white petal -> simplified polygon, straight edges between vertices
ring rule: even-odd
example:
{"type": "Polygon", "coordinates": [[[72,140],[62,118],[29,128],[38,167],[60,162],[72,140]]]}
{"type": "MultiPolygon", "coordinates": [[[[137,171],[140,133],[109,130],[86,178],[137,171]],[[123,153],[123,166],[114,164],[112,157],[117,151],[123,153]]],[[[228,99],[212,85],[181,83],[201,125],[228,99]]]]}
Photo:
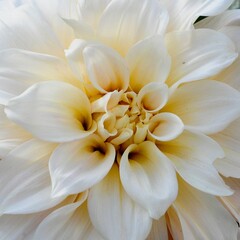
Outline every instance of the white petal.
{"type": "Polygon", "coordinates": [[[148,236],[147,240],[169,240],[168,236],[168,232],[166,222],[164,215],[162,218],[158,220],[154,220],[152,224],[152,228],[150,234],[148,236]]]}
{"type": "Polygon", "coordinates": [[[115,150],[113,146],[108,143],[104,143],[101,138],[96,135],[92,135],[79,141],[68,143],[61,144],[53,153],[50,159],[49,165],[53,188],[53,196],[68,195],[78,193],[83,191],[91,187],[105,177],[105,176],[111,168],[113,163],[115,159],[115,150]]]}
{"type": "Polygon", "coordinates": [[[175,199],[177,195],[177,182],[176,178],[175,171],[171,163],[159,150],[154,143],[150,142],[144,142],[138,145],[130,145],[125,151],[121,159],[120,164],[120,174],[122,183],[124,188],[131,198],[146,209],[147,209],[151,217],[157,219],[161,217],[172,203],[175,199]]]}
{"type": "Polygon", "coordinates": [[[177,212],[182,228],[184,239],[188,240],[197,239],[195,240],[210,239],[226,239],[237,240],[237,235],[238,227],[236,222],[229,212],[228,212],[216,198],[207,194],[205,194],[191,187],[187,184],[182,181],[179,190],[179,194],[177,199],[174,204],[174,207],[177,212]]]}
{"type": "Polygon", "coordinates": [[[240,194],[240,181],[239,179],[229,178],[225,178],[226,183],[234,190],[234,194],[230,196],[225,197],[221,197],[221,201],[222,201],[224,205],[227,209],[235,218],[238,222],[239,224],[240,220],[240,204],[239,200],[240,194]]]}
{"type": "Polygon", "coordinates": [[[143,108],[150,113],[159,111],[167,102],[168,100],[168,87],[166,84],[158,83],[149,83],[142,88],[138,94],[137,101],[138,106],[143,108]]]}
{"type": "Polygon", "coordinates": [[[88,194],[84,193],[76,199],[74,203],[64,206],[52,212],[48,217],[43,220],[37,229],[33,239],[36,240],[43,239],[54,240],[58,239],[61,240],[70,239],[75,240],[84,239],[88,239],[90,240],[89,235],[94,231],[95,231],[91,223],[89,218],[86,203],[85,201],[88,194]]]}
{"type": "Polygon", "coordinates": [[[24,143],[9,153],[7,157],[3,160],[0,163],[2,173],[1,178],[1,188],[0,193],[1,197],[0,202],[0,213],[9,214],[24,214],[38,212],[53,207],[65,198],[51,198],[51,182],[48,167],[48,162],[49,156],[55,147],[55,144],[52,144],[35,140],[31,140],[25,143],[24,143]]]}
{"type": "Polygon", "coordinates": [[[23,49],[63,57],[63,47],[54,33],[51,28],[48,22],[44,19],[42,15],[36,7],[31,4],[25,4],[18,7],[13,10],[14,11],[9,11],[5,18],[0,22],[0,49],[15,48],[23,49]]]}
{"type": "Polygon", "coordinates": [[[217,159],[214,163],[214,165],[221,174],[227,177],[229,177],[240,178],[240,158],[239,160],[240,152],[240,147],[239,149],[240,143],[240,119],[239,119],[235,121],[228,127],[221,132],[212,136],[221,146],[223,149],[225,153],[225,157],[221,159],[217,159]]]}
{"type": "Polygon", "coordinates": [[[147,212],[130,199],[122,187],[119,176],[118,169],[117,165],[115,164],[112,169],[109,173],[100,183],[96,185],[90,190],[88,200],[88,206],[90,218],[92,222],[95,227],[102,235],[106,240],[113,240],[111,239],[120,240],[125,239],[138,240],[142,240],[146,239],[151,227],[151,220],[147,212]]]}
{"type": "Polygon", "coordinates": [[[197,29],[199,30],[186,31],[182,31],[174,32],[167,34],[165,39],[169,53],[172,58],[172,65],[170,74],[168,78],[167,83],[171,85],[175,88],[180,84],[186,82],[194,81],[210,77],[215,75],[228,66],[236,59],[237,55],[235,51],[235,47],[230,39],[223,34],[209,29],[197,29]]]}
{"type": "Polygon", "coordinates": [[[6,106],[5,111],[8,117],[9,118],[39,138],[45,140],[50,141],[61,142],[70,141],[82,138],[94,132],[96,128],[96,124],[92,121],[91,114],[91,105],[86,95],[79,89],[69,84],[55,81],[50,81],[48,82],[39,83],[32,86],[19,96],[10,100],[6,106]]]}
{"type": "Polygon", "coordinates": [[[169,141],[177,137],[182,133],[184,129],[184,125],[181,120],[177,115],[170,113],[162,112],[152,117],[149,122],[149,128],[148,132],[152,138],[157,140],[160,141],[169,141]]]}
{"type": "Polygon", "coordinates": [[[240,93],[226,84],[215,81],[204,80],[186,84],[181,86],[174,92],[166,105],[163,110],[166,112],[171,112],[177,115],[181,118],[187,129],[196,130],[209,134],[218,132],[222,130],[233,121],[238,118],[240,114],[240,110],[239,106],[240,102],[240,93]]]}
{"type": "Polygon", "coordinates": [[[66,63],[60,58],[45,54],[36,53],[28,51],[17,49],[8,49],[0,51],[0,93],[1,91],[0,103],[4,104],[11,98],[16,96],[20,94],[24,91],[29,87],[34,84],[41,81],[52,80],[56,80],[65,81],[73,84],[80,87],[80,82],[74,78],[71,72],[66,63]],[[6,95],[3,99],[3,94],[6,95]],[[14,68],[12,67],[14,64],[14,68]]]}
{"type": "Polygon", "coordinates": [[[197,19],[200,16],[210,16],[217,15],[224,11],[225,10],[232,4],[233,0],[221,0],[217,1],[207,0],[183,0],[179,1],[171,0],[160,0],[166,7],[168,10],[170,18],[170,22],[168,28],[169,31],[189,29],[193,26],[193,24],[197,19]]]}
{"type": "Polygon", "coordinates": [[[193,133],[186,131],[176,139],[169,142],[165,142],[158,145],[161,150],[167,155],[169,159],[173,161],[177,170],[181,177],[191,185],[200,190],[214,195],[222,196],[227,195],[231,195],[233,192],[224,182],[213,165],[213,161],[224,156],[224,154],[222,150],[218,144],[210,138],[202,134],[198,133],[193,133]]]}
{"type": "Polygon", "coordinates": [[[195,27],[198,28],[208,28],[218,30],[226,26],[239,26],[240,20],[240,11],[239,9],[235,9],[233,10],[229,10],[222,13],[217,16],[212,17],[208,17],[202,20],[195,24],[195,27]]]}
{"type": "MultiPolygon", "coordinates": [[[[38,10],[34,10],[40,12],[46,22],[48,22],[52,32],[57,36],[57,38],[63,47],[63,48],[67,48],[70,44],[74,36],[72,29],[63,21],[62,16],[59,15],[59,10],[63,7],[61,4],[62,1],[58,0],[51,0],[50,2],[46,0],[32,0],[34,7],[38,10]]],[[[74,2],[72,1],[67,1],[70,6],[70,2],[74,2]]]]}
{"type": "Polygon", "coordinates": [[[139,92],[142,87],[151,82],[156,82],[161,83],[165,82],[165,81],[168,76],[170,70],[171,64],[171,60],[169,55],[165,46],[163,37],[158,35],[147,39],[140,42],[134,45],[129,51],[126,57],[126,59],[130,68],[130,86],[135,92],[139,92]]]}
{"type": "Polygon", "coordinates": [[[110,92],[106,94],[100,98],[91,103],[92,107],[92,113],[99,112],[106,112],[116,106],[120,100],[122,93],[122,91],[119,92],[115,90],[116,91],[110,92]]]}
{"type": "Polygon", "coordinates": [[[124,55],[128,52],[129,48],[137,42],[144,39],[155,35],[164,33],[168,22],[168,17],[167,12],[159,2],[155,0],[147,1],[149,0],[124,0],[120,1],[116,0],[113,0],[108,6],[103,13],[100,19],[98,27],[98,33],[103,41],[109,45],[114,48],[120,53],[124,55]]]}
{"type": "Polygon", "coordinates": [[[79,79],[85,78],[84,81],[90,81],[95,88],[102,93],[110,92],[116,90],[121,91],[121,90],[125,91],[128,87],[129,79],[129,71],[127,65],[118,53],[112,49],[100,43],[88,42],[81,40],[77,39],[74,40],[69,49],[65,51],[66,56],[68,59],[73,70],[79,77],[79,79]],[[82,69],[82,72],[79,71],[82,69]]]}

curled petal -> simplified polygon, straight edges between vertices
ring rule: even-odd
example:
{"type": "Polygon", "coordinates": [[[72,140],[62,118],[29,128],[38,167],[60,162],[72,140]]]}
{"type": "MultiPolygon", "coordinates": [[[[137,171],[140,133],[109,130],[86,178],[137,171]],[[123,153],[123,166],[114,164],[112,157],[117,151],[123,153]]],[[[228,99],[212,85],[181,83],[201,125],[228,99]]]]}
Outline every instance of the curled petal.
{"type": "Polygon", "coordinates": [[[123,59],[117,52],[110,48],[100,43],[88,42],[81,40],[78,39],[74,40],[69,49],[64,52],[69,60],[71,66],[74,71],[79,77],[79,80],[83,78],[91,83],[94,87],[97,90],[101,93],[111,92],[115,90],[121,91],[121,90],[125,91],[128,87],[129,81],[129,71],[127,66],[123,59]]]}
{"type": "Polygon", "coordinates": [[[124,190],[121,184],[118,167],[115,163],[111,170],[105,178],[99,183],[91,188],[89,193],[88,202],[88,208],[91,221],[94,226],[104,238],[110,240],[110,239],[121,240],[125,239],[138,240],[145,240],[151,228],[151,219],[148,214],[146,210],[141,207],[128,196],[124,190]]]}
{"type": "Polygon", "coordinates": [[[103,13],[100,19],[98,27],[98,33],[103,41],[114,48],[123,55],[127,53],[130,47],[139,41],[157,34],[164,34],[168,21],[168,16],[167,12],[163,6],[161,5],[159,1],[155,0],[150,1],[146,0],[124,0],[120,1],[116,0],[113,0],[108,6],[103,13]]]}
{"type": "Polygon", "coordinates": [[[184,125],[180,118],[177,115],[170,113],[163,112],[165,113],[160,113],[156,115],[150,119],[148,132],[151,137],[156,140],[161,141],[169,141],[177,137],[182,133],[184,129],[184,125]]]}
{"type": "Polygon", "coordinates": [[[159,35],[147,39],[140,42],[134,45],[129,51],[126,57],[130,70],[130,86],[135,92],[139,92],[141,88],[149,83],[154,82],[163,83],[167,78],[170,70],[171,64],[171,60],[166,47],[164,43],[164,37],[159,35]]]}
{"type": "Polygon", "coordinates": [[[147,111],[150,112],[150,113],[159,111],[167,102],[168,100],[168,87],[166,84],[156,83],[149,83],[149,84],[143,87],[138,94],[137,101],[138,105],[142,107],[147,111]]]}
{"type": "Polygon", "coordinates": [[[124,188],[131,198],[143,207],[148,210],[151,217],[157,219],[161,217],[176,198],[178,189],[177,181],[174,168],[169,160],[160,151],[155,145],[154,143],[146,141],[138,145],[134,144],[130,145],[125,151],[120,162],[120,174],[122,183],[124,188]]]}
{"type": "Polygon", "coordinates": [[[52,194],[55,196],[66,195],[78,193],[84,191],[92,186],[101,180],[108,172],[110,170],[115,159],[115,150],[113,146],[109,143],[104,143],[101,138],[93,134],[93,135],[75,142],[61,144],[53,153],[50,159],[49,163],[50,173],[52,181],[53,189],[52,194]]]}
{"type": "Polygon", "coordinates": [[[122,93],[122,91],[119,92],[116,90],[112,92],[110,92],[106,94],[100,98],[91,103],[92,107],[92,113],[99,112],[106,112],[111,109],[115,107],[118,103],[120,100],[122,93]]]}
{"type": "Polygon", "coordinates": [[[98,130],[97,130],[99,135],[105,140],[109,137],[114,136],[117,134],[117,129],[115,127],[116,122],[116,118],[115,115],[110,112],[107,112],[98,119],[98,130]]]}
{"type": "Polygon", "coordinates": [[[96,124],[92,121],[91,114],[91,105],[86,95],[79,89],[69,84],[55,81],[50,81],[48,82],[38,83],[29,88],[25,92],[9,101],[5,109],[8,118],[15,122],[30,132],[35,136],[46,141],[61,142],[71,141],[85,137],[94,132],[96,128],[96,124]]]}

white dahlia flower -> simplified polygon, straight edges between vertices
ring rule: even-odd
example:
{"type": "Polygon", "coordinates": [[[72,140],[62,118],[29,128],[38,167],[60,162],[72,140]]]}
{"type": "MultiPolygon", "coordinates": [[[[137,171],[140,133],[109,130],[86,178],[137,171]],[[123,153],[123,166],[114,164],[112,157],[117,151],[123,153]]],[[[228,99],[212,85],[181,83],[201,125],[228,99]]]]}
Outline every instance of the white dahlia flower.
{"type": "Polygon", "coordinates": [[[240,48],[240,10],[227,10],[233,1],[229,0],[51,0],[0,0],[0,194],[0,240],[7,240],[180,240],[237,240],[240,217],[240,169],[240,59],[238,55],[240,48]],[[209,16],[195,25],[198,16],[209,16]]]}

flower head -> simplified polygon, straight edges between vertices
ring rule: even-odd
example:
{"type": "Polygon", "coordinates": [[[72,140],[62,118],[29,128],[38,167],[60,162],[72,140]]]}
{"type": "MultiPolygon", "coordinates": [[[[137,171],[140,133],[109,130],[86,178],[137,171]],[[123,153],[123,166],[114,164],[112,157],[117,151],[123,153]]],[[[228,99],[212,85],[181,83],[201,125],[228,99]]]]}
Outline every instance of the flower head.
{"type": "Polygon", "coordinates": [[[240,177],[239,142],[240,92],[238,75],[239,27],[235,24],[239,11],[225,11],[233,1],[204,1],[182,0],[177,2],[170,0],[125,0],[51,1],[28,0],[18,5],[10,0],[7,6],[9,14],[3,14],[0,30],[0,105],[0,128],[1,185],[0,196],[0,231],[4,239],[109,239],[167,239],[169,235],[174,239],[237,239],[238,226],[234,218],[239,219],[239,213],[234,202],[233,188],[239,187],[239,183],[222,177],[240,177]],[[211,16],[198,23],[193,25],[199,16],[211,16]]]}

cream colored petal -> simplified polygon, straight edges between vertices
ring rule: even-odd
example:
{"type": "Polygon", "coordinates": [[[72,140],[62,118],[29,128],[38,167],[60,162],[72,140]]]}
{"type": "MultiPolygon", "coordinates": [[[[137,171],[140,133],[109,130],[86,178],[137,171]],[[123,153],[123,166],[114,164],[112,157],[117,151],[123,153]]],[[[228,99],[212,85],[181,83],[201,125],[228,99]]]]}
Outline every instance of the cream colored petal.
{"type": "Polygon", "coordinates": [[[151,231],[149,235],[148,236],[147,240],[169,240],[168,236],[168,232],[165,218],[164,216],[158,220],[153,220],[151,231]]]}
{"type": "Polygon", "coordinates": [[[137,102],[138,106],[143,108],[144,109],[148,112],[150,112],[150,113],[159,111],[160,109],[164,107],[168,100],[168,87],[166,84],[160,83],[150,83],[146,85],[139,91],[137,98],[137,102]]]}
{"type": "Polygon", "coordinates": [[[65,51],[66,56],[71,64],[73,70],[79,75],[79,79],[81,78],[85,78],[85,80],[90,81],[94,88],[103,93],[111,92],[115,90],[121,91],[121,90],[125,91],[128,87],[129,81],[129,71],[127,65],[124,60],[117,52],[110,48],[100,43],[88,42],[78,39],[74,40],[69,49],[65,51]]]}
{"type": "Polygon", "coordinates": [[[39,83],[32,86],[19,96],[10,100],[6,106],[5,111],[8,117],[9,118],[37,137],[44,140],[56,142],[63,142],[76,140],[87,136],[94,132],[96,128],[96,124],[92,121],[91,114],[91,105],[86,95],[79,89],[69,84],[55,81],[49,81],[47,82],[39,83]]]}
{"type": "Polygon", "coordinates": [[[0,51],[0,104],[6,104],[9,99],[16,96],[20,94],[33,84],[43,81],[50,80],[56,80],[68,82],[78,87],[81,87],[80,82],[74,78],[66,62],[60,58],[54,56],[32,52],[24,50],[16,49],[9,49],[0,51]],[[12,67],[14,64],[14,68],[12,67]]]}
{"type": "Polygon", "coordinates": [[[193,25],[199,16],[212,16],[217,15],[223,12],[232,4],[233,0],[222,0],[218,1],[206,0],[183,0],[179,1],[171,0],[158,0],[165,5],[169,13],[170,21],[168,27],[168,31],[181,30],[183,30],[193,28],[193,25]]]}
{"type": "Polygon", "coordinates": [[[225,157],[221,159],[217,159],[214,163],[214,165],[221,174],[227,177],[231,177],[240,178],[240,158],[239,160],[240,152],[240,119],[238,119],[235,121],[229,126],[221,132],[216,134],[212,136],[214,140],[218,142],[221,146],[223,149],[225,153],[225,157]]]}
{"type": "Polygon", "coordinates": [[[98,125],[97,131],[99,135],[105,141],[107,138],[112,137],[117,135],[117,129],[115,127],[116,121],[116,117],[111,112],[107,112],[99,118],[97,122],[97,127],[98,125]]]}
{"type": "Polygon", "coordinates": [[[239,179],[229,178],[224,178],[224,179],[229,186],[234,190],[234,194],[230,196],[225,197],[221,197],[220,200],[222,201],[224,205],[227,209],[235,218],[238,222],[239,224],[240,222],[240,204],[239,200],[240,194],[240,181],[239,179]]]}
{"type": "Polygon", "coordinates": [[[167,47],[169,53],[172,58],[172,65],[171,70],[169,76],[167,80],[167,84],[172,85],[173,89],[177,88],[179,84],[198,80],[207,78],[215,75],[234,62],[237,56],[233,42],[225,35],[219,32],[213,30],[207,29],[196,29],[198,30],[172,32],[167,34],[165,39],[167,47]]]}
{"type": "Polygon", "coordinates": [[[110,92],[104,95],[98,99],[91,103],[92,107],[92,113],[99,112],[108,112],[108,110],[109,110],[117,106],[117,105],[120,100],[122,93],[122,91],[119,92],[115,90],[116,91],[110,92]]]}
{"type": "Polygon", "coordinates": [[[122,156],[120,163],[120,177],[124,188],[131,198],[147,210],[152,218],[157,219],[161,217],[176,198],[178,189],[175,171],[171,163],[152,142],[146,141],[138,145],[132,144],[127,148],[122,156]]]}
{"type": "Polygon", "coordinates": [[[168,16],[167,12],[161,4],[156,0],[124,0],[120,1],[116,0],[113,0],[108,6],[103,13],[100,19],[98,27],[98,34],[102,40],[104,42],[117,50],[120,54],[124,55],[128,52],[129,48],[137,42],[144,39],[155,35],[164,33],[168,22],[168,16]]]}
{"type": "Polygon", "coordinates": [[[5,15],[4,19],[1,19],[0,26],[0,49],[15,48],[23,49],[36,52],[54,55],[56,56],[63,57],[64,55],[63,50],[64,48],[59,40],[56,36],[49,24],[43,16],[33,4],[24,4],[10,11],[5,15]]]}
{"type": "Polygon", "coordinates": [[[118,168],[116,164],[114,164],[112,169],[106,177],[99,183],[90,189],[88,200],[88,206],[90,218],[94,226],[102,235],[104,239],[109,240],[115,239],[116,240],[130,239],[133,240],[145,240],[150,231],[151,225],[151,219],[146,211],[134,202],[126,193],[122,187],[118,171],[118,168]]]}
{"type": "Polygon", "coordinates": [[[49,161],[49,165],[50,173],[52,181],[52,195],[57,196],[75,194],[84,191],[92,186],[102,180],[109,171],[110,170],[115,159],[115,150],[113,146],[109,143],[104,143],[101,138],[94,134],[90,136],[79,141],[68,143],[61,144],[53,153],[49,161]]]}
{"type": "Polygon", "coordinates": [[[48,143],[35,140],[30,140],[10,152],[5,159],[1,160],[0,164],[2,173],[1,176],[1,187],[0,193],[1,197],[0,202],[0,214],[27,214],[42,211],[51,208],[61,202],[65,198],[51,198],[51,182],[49,174],[48,165],[49,156],[55,147],[55,144],[48,143]]]}
{"type": "Polygon", "coordinates": [[[184,129],[184,125],[181,119],[176,115],[171,113],[163,112],[156,115],[150,119],[149,123],[148,132],[151,137],[156,140],[161,141],[169,141],[174,139],[180,135],[183,131],[184,129]]]}
{"type": "Polygon", "coordinates": [[[142,142],[146,139],[148,131],[148,125],[143,124],[140,122],[136,124],[136,128],[133,139],[134,143],[138,144],[142,142]]]}
{"type": "Polygon", "coordinates": [[[198,28],[208,28],[218,30],[226,26],[239,26],[240,20],[240,18],[239,9],[235,9],[233,10],[228,10],[222,13],[217,16],[212,17],[208,17],[202,20],[195,24],[195,27],[198,28]]]}
{"type": "Polygon", "coordinates": [[[167,78],[170,70],[171,64],[171,60],[164,43],[164,39],[162,35],[158,35],[144,40],[136,44],[131,48],[126,56],[127,61],[130,69],[130,86],[135,92],[139,92],[141,89],[143,87],[149,83],[154,82],[163,83],[167,78]]]}
{"type": "MultiPolygon", "coordinates": [[[[82,239],[91,240],[90,236],[95,230],[92,225],[88,215],[87,206],[85,201],[87,197],[87,193],[83,193],[79,196],[78,196],[74,203],[69,204],[58,209],[54,211],[44,219],[38,227],[34,235],[33,240],[45,239],[52,240],[57,240],[55,239],[64,240],[69,239],[73,240],[77,240],[82,239]]],[[[99,234],[97,239],[102,239],[99,234]]]]}
{"type": "Polygon", "coordinates": [[[169,100],[167,104],[162,110],[166,112],[171,112],[179,116],[182,120],[186,128],[192,130],[197,130],[202,132],[208,134],[216,133],[222,130],[227,126],[233,121],[238,118],[240,114],[240,110],[239,106],[240,102],[240,93],[226,84],[217,81],[205,80],[190,83],[180,86],[172,95],[169,100]]]}
{"type": "Polygon", "coordinates": [[[224,182],[213,165],[214,160],[218,158],[222,158],[224,156],[224,152],[217,143],[210,138],[202,134],[195,132],[195,133],[184,131],[185,132],[176,139],[169,142],[163,142],[157,146],[164,152],[164,153],[174,164],[177,171],[184,180],[194,187],[204,192],[211,194],[220,196],[224,196],[231,195],[233,192],[224,182]]]}
{"type": "Polygon", "coordinates": [[[215,197],[201,192],[191,187],[187,184],[181,180],[179,188],[179,194],[177,199],[173,205],[178,215],[182,228],[184,239],[188,240],[197,239],[195,240],[210,239],[220,239],[224,240],[226,239],[237,240],[237,235],[238,227],[236,222],[229,212],[222,205],[215,197]]]}

